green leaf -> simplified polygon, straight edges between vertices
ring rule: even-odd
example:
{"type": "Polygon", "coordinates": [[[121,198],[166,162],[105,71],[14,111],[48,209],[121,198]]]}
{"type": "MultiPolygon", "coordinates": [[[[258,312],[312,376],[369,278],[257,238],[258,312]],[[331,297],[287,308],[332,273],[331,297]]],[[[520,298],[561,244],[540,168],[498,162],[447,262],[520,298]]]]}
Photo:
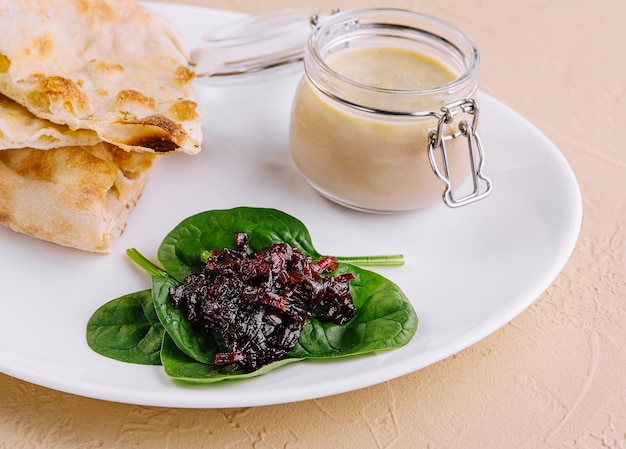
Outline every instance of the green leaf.
{"type": "Polygon", "coordinates": [[[319,258],[320,254],[314,249],[309,232],[302,222],[283,212],[273,209],[241,207],[236,209],[207,211],[187,218],[174,228],[164,239],[158,250],[157,256],[166,271],[181,282],[190,274],[200,272],[203,268],[206,261],[203,255],[212,250],[219,248],[233,248],[235,233],[244,232],[248,234],[250,251],[257,251],[277,243],[287,242],[292,246],[315,258],[319,258]]]}
{"type": "Polygon", "coordinates": [[[180,350],[168,334],[165,334],[162,346],[161,358],[164,369],[168,376],[182,381],[194,383],[207,384],[214,383],[226,380],[238,380],[250,378],[262,375],[268,372],[288,364],[302,360],[299,358],[289,358],[278,361],[251,372],[247,371],[236,371],[229,365],[222,367],[216,367],[211,364],[202,363],[189,357],[180,350]]]}
{"type": "Polygon", "coordinates": [[[401,347],[410,341],[417,329],[418,318],[411,304],[399,287],[384,277],[354,265],[402,265],[403,256],[389,256],[338,258],[342,263],[334,275],[349,272],[357,276],[351,283],[351,292],[357,311],[352,320],[341,326],[311,320],[305,325],[297,345],[286,359],[273,363],[253,372],[243,372],[230,366],[216,367],[212,365],[215,354],[220,351],[220,344],[212,334],[199,330],[186,320],[182,312],[172,306],[169,301],[169,288],[182,283],[188,274],[200,272],[204,267],[207,256],[213,249],[234,247],[236,233],[243,232],[249,236],[248,246],[251,251],[257,251],[277,243],[288,243],[314,259],[322,257],[312,245],[310,234],[303,223],[291,216],[277,210],[241,207],[229,210],[208,211],[190,217],[183,221],[166,236],[158,250],[158,258],[165,269],[160,268],[132,249],[128,251],[129,256],[152,276],[152,289],[136,293],[111,301],[96,311],[88,323],[87,336],[89,345],[100,354],[120,360],[136,363],[163,364],[168,376],[189,382],[210,383],[228,379],[241,379],[260,375],[284,365],[307,358],[320,359],[343,357],[401,347]]]}
{"type": "MultiPolygon", "coordinates": [[[[356,279],[351,282],[351,293],[358,313],[351,321],[342,326],[311,320],[305,325],[298,344],[289,354],[294,357],[317,358],[329,358],[347,356],[400,347],[408,343],[416,332],[418,320],[412,305],[398,286],[389,280],[373,272],[342,262],[339,268],[333,275],[349,272],[356,274],[356,279]]],[[[208,211],[190,217],[183,221],[166,236],[158,251],[158,258],[167,271],[182,282],[187,275],[201,271],[205,264],[204,255],[217,248],[234,247],[235,234],[242,231],[249,235],[248,245],[251,251],[263,249],[275,243],[287,243],[315,259],[322,257],[314,247],[309,232],[302,222],[287,214],[273,209],[261,209],[244,207],[227,210],[208,211]]],[[[189,356],[200,362],[207,363],[195,346],[200,345],[212,357],[218,349],[211,350],[209,341],[196,341],[198,337],[183,319],[182,315],[168,303],[167,298],[164,294],[159,300],[162,304],[157,306],[161,317],[170,316],[172,324],[163,323],[179,348],[189,356]]],[[[393,265],[402,264],[402,256],[378,257],[342,258],[343,262],[352,259],[356,263],[386,262],[393,265]]]]}
{"type": "Polygon", "coordinates": [[[121,361],[140,364],[155,365],[160,364],[160,352],[164,331],[155,313],[152,301],[151,289],[129,294],[113,300],[100,307],[91,317],[87,325],[87,343],[96,353],[121,361]]]}
{"type": "Polygon", "coordinates": [[[215,354],[218,350],[218,345],[212,335],[208,333],[194,328],[192,324],[185,317],[182,311],[172,306],[169,300],[169,288],[178,284],[173,278],[165,278],[158,276],[152,276],[152,298],[158,319],[169,335],[180,349],[188,356],[202,363],[212,363],[215,354]]]}
{"type": "Polygon", "coordinates": [[[290,356],[309,358],[330,358],[348,356],[401,347],[409,342],[417,330],[418,318],[408,299],[397,285],[377,273],[343,263],[335,274],[349,272],[355,274],[355,278],[351,283],[351,292],[357,312],[351,320],[342,326],[338,326],[313,320],[307,322],[302,332],[297,346],[290,352],[290,356]]]}

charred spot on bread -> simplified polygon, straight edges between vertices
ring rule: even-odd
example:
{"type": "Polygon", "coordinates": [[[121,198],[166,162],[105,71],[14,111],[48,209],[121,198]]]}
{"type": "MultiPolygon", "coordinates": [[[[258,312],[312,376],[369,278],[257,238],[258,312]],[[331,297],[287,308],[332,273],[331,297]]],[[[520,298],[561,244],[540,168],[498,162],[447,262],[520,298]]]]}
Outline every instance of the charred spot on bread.
{"type": "Polygon", "coordinates": [[[190,82],[194,79],[195,75],[195,72],[184,66],[179,66],[176,70],[175,74],[175,78],[178,83],[182,84],[186,84],[190,82]]]}
{"type": "Polygon", "coordinates": [[[151,149],[158,153],[163,153],[172,152],[178,149],[187,136],[184,128],[179,124],[164,116],[159,114],[155,114],[141,119],[124,121],[124,124],[140,125],[144,130],[127,143],[131,146],[141,147],[151,149]]]}
{"type": "Polygon", "coordinates": [[[114,101],[114,108],[120,109],[124,109],[130,105],[137,105],[145,108],[154,110],[156,107],[156,100],[141,93],[135,90],[130,89],[126,89],[119,92],[116,97],[114,101]]]}
{"type": "Polygon", "coordinates": [[[168,153],[173,152],[179,148],[179,145],[178,145],[166,136],[164,135],[154,134],[156,135],[148,135],[138,138],[134,141],[129,144],[133,146],[152,149],[155,153],[168,153]]]}
{"type": "Polygon", "coordinates": [[[52,103],[60,105],[68,112],[74,116],[88,113],[90,108],[90,103],[88,98],[77,83],[61,76],[47,76],[39,74],[33,74],[24,80],[25,83],[33,84],[34,88],[28,95],[29,102],[35,107],[46,112],[51,112],[50,110],[52,103]]]}
{"type": "Polygon", "coordinates": [[[194,120],[198,117],[197,108],[197,103],[193,101],[189,100],[180,100],[175,103],[171,106],[169,111],[176,120],[183,121],[189,121],[194,120]]]}

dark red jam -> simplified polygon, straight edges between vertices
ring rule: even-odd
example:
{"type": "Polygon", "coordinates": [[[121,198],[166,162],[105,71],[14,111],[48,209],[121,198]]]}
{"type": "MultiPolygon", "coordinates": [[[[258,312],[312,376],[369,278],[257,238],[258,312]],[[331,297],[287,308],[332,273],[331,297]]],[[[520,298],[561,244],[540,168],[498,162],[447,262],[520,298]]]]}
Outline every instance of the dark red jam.
{"type": "Polygon", "coordinates": [[[254,370],[285,357],[296,345],[306,321],[313,318],[340,325],[350,320],[355,315],[355,308],[348,288],[354,274],[328,275],[338,269],[338,261],[332,257],[324,257],[315,262],[300,251],[285,243],[276,244],[248,255],[248,236],[240,232],[236,237],[235,249],[218,249],[213,251],[202,272],[188,276],[184,284],[170,289],[170,300],[173,306],[181,310],[188,320],[208,332],[214,333],[223,346],[223,350],[215,355],[214,365],[234,364],[238,368],[254,370]]]}

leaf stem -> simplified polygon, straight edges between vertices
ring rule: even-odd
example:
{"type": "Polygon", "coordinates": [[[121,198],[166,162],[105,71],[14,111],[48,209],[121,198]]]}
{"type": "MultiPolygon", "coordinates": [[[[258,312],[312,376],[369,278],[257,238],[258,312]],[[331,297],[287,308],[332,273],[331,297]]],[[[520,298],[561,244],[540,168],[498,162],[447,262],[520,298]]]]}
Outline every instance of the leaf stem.
{"type": "Polygon", "coordinates": [[[151,261],[141,254],[137,249],[133,248],[128,248],[127,253],[128,257],[139,266],[151,275],[159,277],[165,279],[171,279],[172,277],[168,272],[162,269],[156,265],[151,261]]]}
{"type": "Polygon", "coordinates": [[[367,256],[359,256],[337,257],[336,258],[339,262],[343,262],[361,266],[400,266],[404,265],[404,259],[403,255],[400,254],[396,255],[367,256]]]}

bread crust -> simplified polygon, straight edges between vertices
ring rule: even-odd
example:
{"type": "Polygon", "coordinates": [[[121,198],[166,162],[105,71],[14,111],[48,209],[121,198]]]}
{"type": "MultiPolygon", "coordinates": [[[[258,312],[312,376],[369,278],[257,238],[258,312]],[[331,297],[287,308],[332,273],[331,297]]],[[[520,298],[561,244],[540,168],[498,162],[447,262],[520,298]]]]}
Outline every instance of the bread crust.
{"type": "Polygon", "coordinates": [[[159,156],[145,153],[130,153],[107,143],[102,142],[91,146],[75,146],[44,150],[28,148],[0,151],[0,224],[18,232],[61,245],[92,252],[109,253],[124,230],[128,216],[142,194],[144,187],[159,156]]]}
{"type": "Polygon", "coordinates": [[[27,108],[35,116],[66,126],[73,130],[93,130],[100,139],[128,151],[156,153],[181,151],[191,154],[199,152],[202,138],[201,125],[192,85],[194,74],[188,67],[188,56],[177,31],[170,22],[132,0],[0,0],[0,28],[4,36],[0,41],[0,92],[27,108]]]}

